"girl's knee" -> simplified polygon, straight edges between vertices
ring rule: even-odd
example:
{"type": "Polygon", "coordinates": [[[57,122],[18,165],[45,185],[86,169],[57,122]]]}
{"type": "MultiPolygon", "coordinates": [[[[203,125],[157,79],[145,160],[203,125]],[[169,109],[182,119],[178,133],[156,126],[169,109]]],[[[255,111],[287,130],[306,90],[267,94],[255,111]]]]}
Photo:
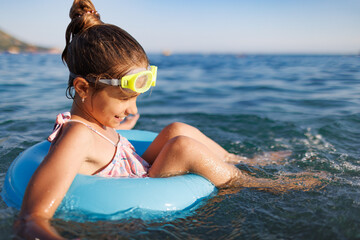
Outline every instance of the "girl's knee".
{"type": "Polygon", "coordinates": [[[190,138],[186,136],[180,135],[175,137],[170,140],[169,140],[168,144],[169,144],[172,151],[175,151],[179,153],[177,154],[182,154],[186,153],[186,151],[189,147],[193,145],[193,139],[190,138]]]}
{"type": "Polygon", "coordinates": [[[184,136],[178,136],[169,140],[164,147],[161,152],[156,159],[149,171],[149,177],[159,177],[173,175],[183,174],[189,171],[192,164],[189,157],[189,146],[191,146],[192,140],[191,138],[184,136]]]}
{"type": "Polygon", "coordinates": [[[194,133],[194,132],[199,130],[196,128],[184,123],[178,122],[174,122],[165,127],[163,130],[168,136],[172,136],[172,137],[184,135],[186,136],[190,134],[188,133],[194,133]]]}
{"type": "MultiPolygon", "coordinates": [[[[184,123],[178,122],[174,122],[170,124],[165,127],[164,130],[165,130],[172,133],[180,133],[187,129],[190,126],[184,123]]],[[[176,135],[180,135],[182,134],[178,134],[176,135]]]]}

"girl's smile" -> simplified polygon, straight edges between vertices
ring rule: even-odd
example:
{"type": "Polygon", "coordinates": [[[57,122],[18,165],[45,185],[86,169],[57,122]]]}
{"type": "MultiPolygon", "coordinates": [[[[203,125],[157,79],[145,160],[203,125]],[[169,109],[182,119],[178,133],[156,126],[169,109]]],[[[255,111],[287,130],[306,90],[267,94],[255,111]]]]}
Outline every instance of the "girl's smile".
{"type": "Polygon", "coordinates": [[[115,114],[115,118],[120,122],[121,122],[126,118],[124,117],[120,117],[116,115],[115,114]]]}
{"type": "Polygon", "coordinates": [[[125,117],[131,114],[135,114],[138,113],[136,103],[137,95],[124,100],[122,99],[121,88],[109,86],[95,93],[91,91],[88,92],[86,100],[83,105],[84,111],[88,112],[96,120],[103,125],[108,127],[115,128],[123,121],[125,117]]]}

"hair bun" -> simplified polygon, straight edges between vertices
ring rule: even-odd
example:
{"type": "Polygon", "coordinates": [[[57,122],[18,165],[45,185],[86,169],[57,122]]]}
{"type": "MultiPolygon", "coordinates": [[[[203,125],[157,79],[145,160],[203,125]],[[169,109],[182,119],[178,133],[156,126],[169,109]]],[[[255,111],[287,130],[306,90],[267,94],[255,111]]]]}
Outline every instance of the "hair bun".
{"type": "Polygon", "coordinates": [[[99,19],[100,19],[100,15],[99,14],[96,10],[94,5],[93,4],[90,0],[74,0],[73,4],[70,10],[69,17],[73,20],[75,20],[80,17],[87,15],[92,15],[99,19]]]}
{"type": "Polygon", "coordinates": [[[71,19],[71,22],[68,27],[66,33],[66,38],[67,42],[70,41],[71,37],[73,37],[77,34],[82,32],[90,27],[103,24],[103,23],[100,19],[100,14],[96,11],[95,7],[91,1],[89,0],[74,0],[72,7],[71,7],[69,15],[71,19]]]}
{"type": "Polygon", "coordinates": [[[97,11],[91,10],[93,11],[89,11],[81,14],[78,14],[74,16],[73,16],[72,20],[73,19],[77,17],[81,17],[85,14],[93,14],[97,16],[99,16],[99,13],[97,11]]]}

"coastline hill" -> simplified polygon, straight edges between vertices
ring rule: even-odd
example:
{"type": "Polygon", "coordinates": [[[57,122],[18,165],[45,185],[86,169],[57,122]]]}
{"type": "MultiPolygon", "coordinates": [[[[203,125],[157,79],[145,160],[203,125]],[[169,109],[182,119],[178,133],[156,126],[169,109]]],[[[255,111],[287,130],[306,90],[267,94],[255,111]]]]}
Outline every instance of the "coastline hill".
{"type": "Polygon", "coordinates": [[[7,53],[14,54],[26,52],[27,53],[52,53],[58,51],[55,49],[42,47],[29,44],[17,39],[1,30],[0,31],[0,53],[7,53]]]}

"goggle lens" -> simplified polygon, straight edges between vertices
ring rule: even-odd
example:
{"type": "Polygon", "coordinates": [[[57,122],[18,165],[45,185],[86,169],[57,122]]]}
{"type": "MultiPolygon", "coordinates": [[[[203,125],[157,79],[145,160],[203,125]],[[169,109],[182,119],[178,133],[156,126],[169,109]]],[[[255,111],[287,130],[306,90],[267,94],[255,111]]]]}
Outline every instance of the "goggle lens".
{"type": "Polygon", "coordinates": [[[152,75],[151,73],[145,73],[141,75],[136,78],[134,86],[136,91],[139,92],[144,92],[148,90],[151,87],[152,75]]]}
{"type": "Polygon", "coordinates": [[[150,69],[139,73],[124,76],[121,80],[121,84],[120,87],[130,89],[134,91],[139,93],[143,93],[150,89],[151,86],[155,86],[156,82],[157,72],[157,67],[155,66],[151,66],[150,69]]]}

